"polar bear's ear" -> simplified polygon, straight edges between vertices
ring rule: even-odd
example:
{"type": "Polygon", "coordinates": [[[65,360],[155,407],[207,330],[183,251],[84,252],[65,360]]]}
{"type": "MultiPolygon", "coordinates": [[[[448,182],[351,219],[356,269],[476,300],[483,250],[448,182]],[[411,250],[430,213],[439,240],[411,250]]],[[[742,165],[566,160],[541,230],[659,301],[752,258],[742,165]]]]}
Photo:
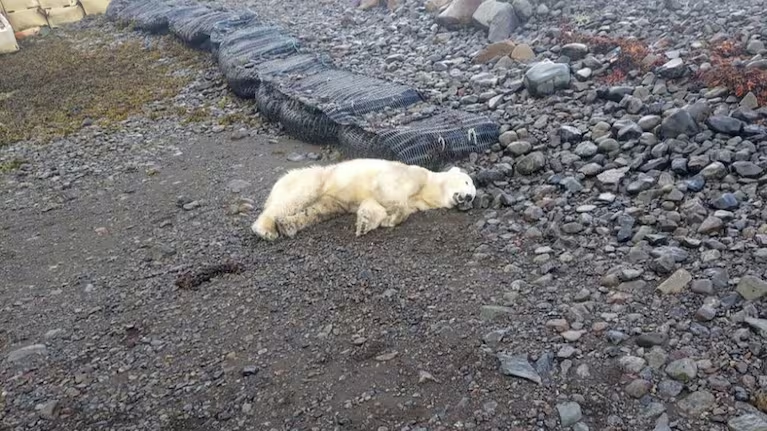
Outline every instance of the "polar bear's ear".
{"type": "Polygon", "coordinates": [[[453,166],[446,172],[456,172],[460,173],[467,174],[467,171],[457,166],[453,166]]]}

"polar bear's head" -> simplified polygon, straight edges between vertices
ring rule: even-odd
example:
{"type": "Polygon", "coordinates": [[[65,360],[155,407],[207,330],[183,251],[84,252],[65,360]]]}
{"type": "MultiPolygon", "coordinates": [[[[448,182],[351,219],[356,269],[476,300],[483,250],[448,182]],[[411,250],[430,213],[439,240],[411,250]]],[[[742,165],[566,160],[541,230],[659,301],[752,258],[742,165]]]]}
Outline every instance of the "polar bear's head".
{"type": "Polygon", "coordinates": [[[444,202],[446,207],[451,208],[456,206],[463,208],[470,206],[476,196],[476,189],[472,179],[465,171],[457,167],[453,167],[442,173],[442,189],[444,202]]]}

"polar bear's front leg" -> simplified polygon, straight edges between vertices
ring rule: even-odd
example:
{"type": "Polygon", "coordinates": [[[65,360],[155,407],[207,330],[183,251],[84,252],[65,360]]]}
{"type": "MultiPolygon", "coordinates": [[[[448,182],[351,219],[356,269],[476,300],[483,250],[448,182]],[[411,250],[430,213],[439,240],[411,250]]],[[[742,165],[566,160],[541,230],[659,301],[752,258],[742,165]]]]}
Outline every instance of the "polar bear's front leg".
{"type": "Polygon", "coordinates": [[[277,227],[282,234],[288,237],[293,237],[301,230],[314,224],[329,220],[340,214],[345,212],[347,209],[336,200],[326,196],[324,196],[319,199],[301,211],[295,214],[282,217],[276,220],[277,227]]]}
{"type": "Polygon", "coordinates": [[[356,229],[356,236],[362,236],[379,227],[383,221],[387,218],[387,211],[381,204],[376,201],[371,199],[367,199],[362,202],[357,210],[356,229]]]}
{"type": "Polygon", "coordinates": [[[415,212],[415,210],[407,206],[403,205],[393,205],[390,209],[387,217],[381,222],[381,226],[386,227],[394,227],[402,223],[407,220],[409,216],[415,212]]]}

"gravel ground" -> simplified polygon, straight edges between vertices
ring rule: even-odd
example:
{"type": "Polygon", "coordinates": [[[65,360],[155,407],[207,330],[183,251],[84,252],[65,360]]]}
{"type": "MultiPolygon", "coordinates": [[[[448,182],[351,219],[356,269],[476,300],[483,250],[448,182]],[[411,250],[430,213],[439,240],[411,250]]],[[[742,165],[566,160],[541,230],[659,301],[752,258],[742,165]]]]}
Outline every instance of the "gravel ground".
{"type": "MultiPolygon", "coordinates": [[[[282,137],[276,125],[259,123],[251,105],[230,98],[211,64],[184,70],[194,78],[178,95],[114,126],[94,125],[45,146],[24,141],[0,149],[3,170],[1,239],[0,348],[2,352],[0,426],[10,429],[113,430],[347,429],[352,430],[764,430],[767,425],[767,372],[763,337],[767,337],[767,217],[766,198],[767,137],[761,87],[746,82],[750,96],[721,78],[715,86],[700,82],[697,70],[729,71],[736,79],[762,67],[767,30],[763,5],[745,2],[602,2],[582,0],[532,5],[537,13],[512,38],[530,45],[536,58],[566,62],[583,78],[548,97],[531,97],[521,80],[529,63],[508,58],[475,65],[470,60],[489,43],[485,29],[443,29],[418,1],[405,1],[393,14],[382,8],[359,12],[347,2],[261,1],[247,6],[301,36],[308,48],[331,51],[345,68],[417,86],[442,103],[488,114],[504,126],[497,147],[462,163],[483,187],[475,209],[466,213],[439,211],[418,215],[400,227],[354,239],[350,217],[304,231],[296,239],[269,244],[257,241],[247,229],[274,180],[284,168],[334,160],[332,153],[282,137]],[[656,67],[649,71],[632,62],[620,74],[608,67],[612,54],[597,52],[598,39],[563,48],[572,29],[606,38],[636,37],[656,67]],[[166,112],[181,105],[194,121],[166,112]]],[[[99,20],[82,24],[150,43],[158,38],[126,34],[99,20]]]]}

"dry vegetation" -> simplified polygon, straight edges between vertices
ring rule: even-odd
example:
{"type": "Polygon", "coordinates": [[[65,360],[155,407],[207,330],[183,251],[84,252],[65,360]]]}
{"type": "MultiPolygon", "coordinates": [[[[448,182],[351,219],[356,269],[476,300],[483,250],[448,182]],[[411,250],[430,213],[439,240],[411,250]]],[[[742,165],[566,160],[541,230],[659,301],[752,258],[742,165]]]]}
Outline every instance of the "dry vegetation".
{"type": "Polygon", "coordinates": [[[586,34],[575,31],[569,24],[562,24],[561,29],[561,37],[564,43],[582,43],[588,46],[591,52],[604,55],[614,52],[611,63],[610,72],[597,78],[607,84],[611,85],[623,82],[631,71],[638,71],[642,73],[650,71],[655,67],[662,64],[662,59],[658,57],[653,57],[649,48],[639,40],[627,38],[613,38],[586,34]]]}
{"type": "Polygon", "coordinates": [[[76,33],[56,32],[22,41],[22,50],[14,54],[0,57],[0,145],[27,139],[36,139],[44,142],[76,131],[87,121],[104,125],[112,124],[140,112],[147,103],[175,95],[191,79],[186,76],[174,76],[172,72],[182,67],[197,64],[200,53],[187,48],[172,37],[163,37],[163,49],[146,50],[139,41],[133,40],[116,43],[103,34],[93,34],[79,29],[76,33]]]}
{"type": "Polygon", "coordinates": [[[747,69],[741,65],[737,65],[736,60],[742,60],[741,64],[749,57],[740,43],[729,41],[724,41],[712,48],[710,62],[712,67],[704,71],[699,71],[694,77],[709,88],[722,87],[726,88],[737,97],[743,97],[749,92],[753,92],[761,106],[767,103],[767,71],[755,68],[747,69]]]}

